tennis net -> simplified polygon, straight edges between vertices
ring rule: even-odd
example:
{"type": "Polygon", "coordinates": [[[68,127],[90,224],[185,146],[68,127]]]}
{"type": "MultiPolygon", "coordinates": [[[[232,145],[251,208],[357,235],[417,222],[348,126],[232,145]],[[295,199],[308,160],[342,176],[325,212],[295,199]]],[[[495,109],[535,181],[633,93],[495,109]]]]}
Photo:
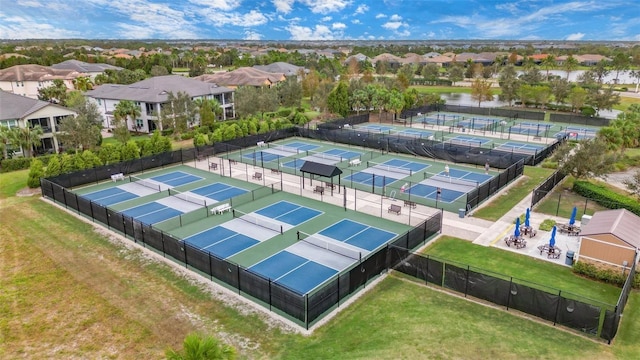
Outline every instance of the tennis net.
{"type": "Polygon", "coordinates": [[[240,211],[236,209],[232,209],[233,217],[244,221],[264,228],[278,233],[283,234],[283,227],[281,224],[259,217],[255,215],[245,213],[240,211]]]}
{"type": "Polygon", "coordinates": [[[313,157],[325,159],[332,160],[340,162],[344,160],[341,156],[324,153],[323,152],[307,151],[307,155],[309,156],[313,156],[313,157]]]}
{"type": "Polygon", "coordinates": [[[463,179],[444,175],[425,172],[425,179],[429,179],[437,182],[453,184],[461,185],[466,187],[470,187],[475,188],[480,184],[476,181],[463,179]]]}
{"type": "Polygon", "coordinates": [[[188,202],[202,206],[207,206],[207,200],[201,196],[189,193],[184,193],[177,191],[179,190],[172,189],[168,189],[168,191],[169,195],[188,202]]]}
{"type": "Polygon", "coordinates": [[[371,167],[375,169],[385,170],[386,171],[390,172],[403,174],[408,175],[412,175],[413,171],[412,169],[408,168],[393,166],[385,164],[382,164],[376,163],[372,161],[367,161],[367,167],[371,167]]]}
{"type": "Polygon", "coordinates": [[[133,183],[143,186],[156,191],[158,192],[162,191],[162,187],[161,184],[156,182],[152,180],[144,179],[136,177],[137,176],[130,175],[129,178],[130,182],[133,183]]]}
{"type": "Polygon", "coordinates": [[[282,151],[296,154],[300,153],[300,150],[297,148],[289,146],[283,145],[268,144],[268,147],[273,149],[282,151]]]}
{"type": "Polygon", "coordinates": [[[362,253],[354,249],[345,246],[335,242],[322,239],[315,236],[311,235],[298,231],[297,233],[298,237],[298,240],[319,248],[321,248],[335,253],[355,260],[361,261],[362,253]]]}

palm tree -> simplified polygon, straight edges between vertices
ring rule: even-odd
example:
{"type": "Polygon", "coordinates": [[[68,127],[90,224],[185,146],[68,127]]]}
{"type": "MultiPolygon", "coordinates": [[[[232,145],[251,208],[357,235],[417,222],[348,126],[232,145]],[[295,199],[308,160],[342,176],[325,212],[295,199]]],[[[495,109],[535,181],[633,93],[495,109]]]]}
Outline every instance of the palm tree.
{"type": "Polygon", "coordinates": [[[563,67],[567,74],[567,79],[569,79],[569,77],[570,73],[577,69],[579,65],[579,63],[577,59],[575,59],[571,54],[564,62],[563,67]]]}
{"type": "Polygon", "coordinates": [[[3,155],[3,159],[8,159],[8,150],[11,144],[16,142],[17,132],[16,128],[10,128],[6,126],[0,126],[0,146],[2,149],[3,155]]]}
{"type": "Polygon", "coordinates": [[[17,128],[15,136],[16,143],[23,149],[23,154],[27,157],[33,157],[33,148],[41,143],[40,137],[43,133],[43,129],[38,124],[33,127],[17,128]]]}
{"type": "Polygon", "coordinates": [[[216,339],[210,336],[205,336],[195,333],[191,333],[184,339],[182,351],[179,352],[172,349],[168,349],[165,354],[168,360],[231,360],[236,358],[236,352],[235,348],[221,343],[216,339]]]}
{"type": "Polygon", "coordinates": [[[545,67],[546,73],[546,78],[548,82],[549,80],[549,70],[554,67],[556,66],[556,59],[554,55],[549,54],[547,57],[542,60],[542,65],[544,69],[545,67]]]}
{"type": "Polygon", "coordinates": [[[119,118],[125,120],[125,123],[128,123],[128,118],[130,117],[133,124],[137,133],[139,129],[135,121],[141,114],[140,106],[134,102],[130,100],[121,100],[116,106],[114,112],[114,116],[119,118]]]}
{"type": "Polygon", "coordinates": [[[73,80],[74,87],[76,90],[83,91],[87,91],[93,89],[93,84],[90,78],[88,77],[79,77],[73,80]]]}

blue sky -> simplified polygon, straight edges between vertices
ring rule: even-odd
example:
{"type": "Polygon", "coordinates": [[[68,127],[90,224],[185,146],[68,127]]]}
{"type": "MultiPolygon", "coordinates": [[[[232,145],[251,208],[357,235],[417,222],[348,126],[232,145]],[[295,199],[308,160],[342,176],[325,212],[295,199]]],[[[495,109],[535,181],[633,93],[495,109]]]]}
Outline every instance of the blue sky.
{"type": "Polygon", "coordinates": [[[216,0],[0,0],[0,39],[53,38],[126,39],[238,39],[265,40],[435,40],[462,39],[553,40],[611,40],[640,41],[640,0],[524,0],[514,1],[492,0],[216,0]]]}

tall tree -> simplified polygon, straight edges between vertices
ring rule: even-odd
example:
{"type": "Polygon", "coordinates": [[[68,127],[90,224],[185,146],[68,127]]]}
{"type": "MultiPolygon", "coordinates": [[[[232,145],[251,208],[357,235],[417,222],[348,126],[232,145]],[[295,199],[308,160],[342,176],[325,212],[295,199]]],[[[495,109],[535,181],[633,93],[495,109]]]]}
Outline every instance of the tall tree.
{"type": "Polygon", "coordinates": [[[17,143],[17,136],[18,128],[10,128],[6,126],[0,125],[0,147],[2,151],[3,155],[3,159],[9,158],[9,151],[12,145],[17,143]]]}
{"type": "Polygon", "coordinates": [[[518,91],[520,86],[520,82],[517,77],[517,73],[515,69],[514,65],[510,64],[504,67],[500,73],[498,82],[501,89],[501,93],[498,98],[503,101],[507,101],[510,107],[512,104],[518,97],[518,91]]]}
{"type": "Polygon", "coordinates": [[[64,83],[62,79],[54,79],[53,84],[47,87],[42,88],[38,89],[38,99],[41,100],[64,105],[68,89],[64,83]]]}
{"type": "Polygon", "coordinates": [[[338,114],[345,118],[349,113],[349,106],[348,85],[344,81],[340,81],[337,85],[329,94],[327,100],[327,107],[330,112],[338,114]]]}
{"type": "Polygon", "coordinates": [[[557,64],[556,62],[556,58],[553,54],[549,54],[544,58],[541,63],[542,67],[546,70],[546,80],[549,81],[549,71],[554,68],[555,68],[557,64]]]}
{"type": "Polygon", "coordinates": [[[404,107],[404,99],[402,93],[395,89],[392,89],[389,93],[386,108],[393,113],[393,119],[396,120],[398,114],[400,114],[404,107]]]}
{"type": "Polygon", "coordinates": [[[93,88],[93,83],[90,77],[79,77],[75,79],[74,78],[73,82],[75,90],[77,90],[83,92],[94,89],[93,88]]]}
{"type": "Polygon", "coordinates": [[[615,155],[607,151],[608,144],[596,137],[595,139],[581,140],[575,148],[572,148],[568,142],[566,142],[558,148],[552,157],[554,161],[558,162],[560,171],[565,174],[570,175],[577,179],[586,179],[604,176],[613,170],[613,165],[616,159],[615,155]]]}
{"type": "Polygon", "coordinates": [[[300,82],[294,77],[288,77],[285,81],[278,83],[277,87],[276,87],[280,105],[286,107],[300,107],[302,99],[302,87],[300,82]]]}
{"type": "Polygon", "coordinates": [[[455,83],[463,80],[464,78],[464,69],[461,65],[455,64],[449,68],[448,77],[448,78],[452,83],[452,85],[455,85],[455,83]]]}
{"type": "Polygon", "coordinates": [[[438,65],[431,63],[429,63],[422,68],[421,74],[424,79],[428,81],[433,81],[438,80],[440,67],[438,65]]]}
{"type": "Polygon", "coordinates": [[[567,79],[569,79],[570,73],[574,71],[578,68],[579,64],[578,60],[573,57],[573,55],[569,55],[562,65],[562,67],[565,71],[567,75],[567,79]]]}
{"type": "Polygon", "coordinates": [[[193,125],[196,119],[197,107],[189,95],[185,92],[180,91],[176,94],[169,92],[168,97],[163,110],[164,116],[171,124],[173,128],[173,135],[177,138],[189,128],[193,125]]]}
{"type": "Polygon", "coordinates": [[[568,99],[569,103],[572,107],[573,112],[579,111],[585,104],[587,100],[588,96],[587,91],[583,88],[579,86],[574,86],[569,92],[568,99]]]}
{"type": "Polygon", "coordinates": [[[86,100],[86,98],[82,97],[73,100],[73,104],[72,109],[76,111],[77,116],[68,116],[62,119],[59,125],[59,131],[57,135],[66,147],[75,149],[76,152],[93,148],[99,144],[101,137],[101,130],[103,118],[97,106],[94,102],[86,100]]]}
{"type": "Polygon", "coordinates": [[[481,107],[481,102],[493,100],[493,94],[491,88],[491,83],[484,79],[476,78],[471,86],[471,98],[478,102],[478,106],[481,107]]]}
{"type": "Polygon", "coordinates": [[[619,73],[622,71],[628,70],[630,67],[631,63],[628,55],[623,52],[619,52],[617,53],[616,53],[613,59],[611,64],[613,69],[616,73],[615,82],[617,85],[619,77],[619,73]]]}
{"type": "Polygon", "coordinates": [[[553,95],[557,103],[563,103],[567,97],[571,88],[571,85],[567,79],[563,78],[555,78],[550,81],[550,88],[553,95]]]}
{"type": "Polygon", "coordinates": [[[40,138],[43,133],[43,129],[38,125],[32,127],[18,128],[15,135],[15,139],[17,143],[23,150],[23,154],[26,157],[32,157],[33,155],[34,147],[41,144],[41,140],[40,138]]]}

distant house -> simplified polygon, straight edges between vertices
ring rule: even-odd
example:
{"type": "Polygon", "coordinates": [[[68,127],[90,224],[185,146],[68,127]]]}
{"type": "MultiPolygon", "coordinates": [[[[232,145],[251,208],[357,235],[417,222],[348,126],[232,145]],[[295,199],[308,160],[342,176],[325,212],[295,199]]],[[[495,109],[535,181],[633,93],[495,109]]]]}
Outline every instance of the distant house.
{"type": "MultiPolygon", "coordinates": [[[[586,54],[584,55],[573,55],[573,57],[580,65],[587,66],[592,66],[596,65],[599,61],[611,61],[611,59],[607,57],[601,55],[591,54],[586,54]]],[[[564,55],[556,58],[557,65],[563,65],[569,56],[564,55]]]]}
{"type": "MultiPolygon", "coordinates": [[[[36,153],[57,153],[61,146],[56,136],[59,131],[59,125],[61,120],[68,116],[74,116],[78,114],[74,111],[69,109],[55,104],[14,94],[0,90],[0,125],[11,128],[18,127],[20,128],[33,127],[39,124],[42,128],[44,133],[41,137],[41,145],[36,147],[36,153]]],[[[25,155],[25,150],[18,147],[12,148],[16,155],[25,155]]]]}
{"type": "Polygon", "coordinates": [[[56,69],[52,67],[29,64],[27,65],[17,65],[4,69],[0,70],[0,89],[5,91],[24,96],[34,99],[38,99],[38,90],[53,85],[53,81],[57,79],[62,80],[66,87],[70,90],[74,89],[73,83],[76,78],[89,76],[88,74],[68,69],[56,69]]]}
{"type": "Polygon", "coordinates": [[[391,69],[398,69],[403,63],[403,59],[399,57],[392,54],[387,53],[383,53],[376,56],[371,60],[374,66],[379,66],[376,64],[383,62],[387,64],[390,70],[391,69]]]}
{"type": "Polygon", "coordinates": [[[278,74],[283,74],[287,77],[292,76],[298,76],[301,71],[304,74],[309,72],[309,70],[301,66],[294,65],[284,62],[275,62],[268,65],[254,65],[253,68],[266,72],[278,74]]]}
{"type": "Polygon", "coordinates": [[[596,212],[592,217],[587,224],[583,226],[580,232],[581,240],[580,238],[579,260],[601,265],[618,268],[628,267],[631,266],[640,247],[640,239],[638,235],[638,227],[640,224],[640,217],[625,209],[617,209],[596,212]]]}
{"type": "Polygon", "coordinates": [[[123,70],[123,68],[115,66],[109,64],[97,63],[89,63],[77,60],[67,60],[60,63],[50,66],[54,69],[71,70],[86,74],[93,80],[99,74],[103,74],[107,70],[117,70],[115,71],[123,70]]]}
{"type": "Polygon", "coordinates": [[[359,54],[352,55],[348,57],[344,60],[343,64],[349,64],[352,60],[353,59],[358,62],[362,62],[366,61],[371,62],[371,58],[361,53],[357,53],[359,54]]]}
{"type": "Polygon", "coordinates": [[[228,88],[176,75],[154,77],[129,85],[107,84],[99,86],[84,95],[96,102],[105,119],[104,128],[109,129],[113,128],[114,118],[113,112],[120,100],[130,100],[140,107],[140,117],[129,121],[128,126],[131,131],[136,130],[142,132],[152,132],[158,127],[156,114],[160,112],[167,103],[169,93],[185,92],[193,99],[216,99],[223,110],[223,119],[235,118],[234,97],[234,91],[228,88]]]}
{"type": "Polygon", "coordinates": [[[216,84],[233,88],[241,86],[271,87],[282,81],[286,80],[284,73],[275,73],[263,71],[256,68],[244,67],[228,72],[220,72],[213,74],[206,74],[195,77],[194,79],[202,82],[216,84]]]}

